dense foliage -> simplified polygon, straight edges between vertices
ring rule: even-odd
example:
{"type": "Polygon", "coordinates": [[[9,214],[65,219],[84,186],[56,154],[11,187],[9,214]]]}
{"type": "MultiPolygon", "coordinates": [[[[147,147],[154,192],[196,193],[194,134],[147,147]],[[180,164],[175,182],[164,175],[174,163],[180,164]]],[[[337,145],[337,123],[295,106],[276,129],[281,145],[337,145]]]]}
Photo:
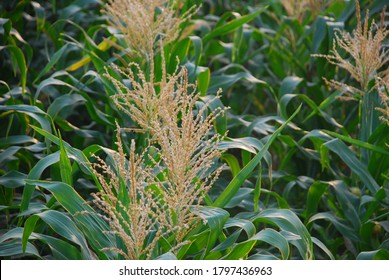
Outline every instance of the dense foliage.
{"type": "Polygon", "coordinates": [[[387,1],[234,1],[223,0],[149,1],[157,4],[149,14],[156,32],[148,37],[146,19],[134,0],[127,1],[137,13],[118,19],[122,13],[108,8],[105,0],[15,1],[0,2],[0,256],[4,259],[354,259],[389,259],[389,113],[388,26],[384,6],[387,1]]]}

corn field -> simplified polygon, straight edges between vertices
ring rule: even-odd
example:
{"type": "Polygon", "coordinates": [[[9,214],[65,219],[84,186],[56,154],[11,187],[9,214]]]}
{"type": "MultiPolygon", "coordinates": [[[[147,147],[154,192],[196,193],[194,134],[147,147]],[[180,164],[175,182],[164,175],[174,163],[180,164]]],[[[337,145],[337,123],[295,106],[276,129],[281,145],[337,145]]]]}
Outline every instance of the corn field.
{"type": "Polygon", "coordinates": [[[295,0],[236,1],[222,0],[56,0],[52,1],[13,0],[0,2],[0,259],[111,260],[292,260],[389,259],[389,37],[387,1],[295,0]]]}

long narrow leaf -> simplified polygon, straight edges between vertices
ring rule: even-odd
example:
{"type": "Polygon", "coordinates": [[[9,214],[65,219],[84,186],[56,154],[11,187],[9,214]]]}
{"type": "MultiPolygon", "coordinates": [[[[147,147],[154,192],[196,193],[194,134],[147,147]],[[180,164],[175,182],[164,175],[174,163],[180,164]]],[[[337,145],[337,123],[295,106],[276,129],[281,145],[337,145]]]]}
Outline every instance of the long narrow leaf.
{"type": "Polygon", "coordinates": [[[25,222],[25,228],[23,236],[23,250],[26,250],[27,241],[31,233],[34,229],[37,221],[39,218],[46,222],[56,233],[65,238],[77,244],[81,247],[83,258],[88,259],[94,259],[89,249],[86,241],[83,235],[80,231],[76,226],[72,220],[63,213],[53,210],[49,210],[32,216],[25,222]]]}
{"type": "Polygon", "coordinates": [[[289,122],[298,114],[301,108],[301,104],[298,109],[294,112],[292,116],[277,129],[269,139],[260,152],[240,171],[232,180],[226,188],[220,195],[216,200],[212,206],[219,207],[224,207],[232,198],[236,193],[243,183],[259,163],[265,154],[268,150],[270,146],[289,122]]]}
{"type": "Polygon", "coordinates": [[[246,23],[252,20],[260,14],[264,10],[259,10],[251,14],[240,17],[229,22],[214,29],[214,30],[203,37],[203,42],[204,44],[208,42],[209,40],[213,38],[233,31],[241,26],[246,23]]]}
{"type": "Polygon", "coordinates": [[[209,238],[208,238],[206,251],[203,253],[207,254],[213,247],[215,243],[222,231],[227,220],[228,220],[229,214],[228,212],[220,208],[212,207],[198,207],[194,212],[207,221],[208,227],[209,225],[210,231],[209,238]]]}
{"type": "Polygon", "coordinates": [[[367,168],[362,162],[358,160],[354,153],[339,139],[335,139],[324,144],[327,148],[334,152],[348,165],[350,169],[358,175],[360,179],[370,191],[374,195],[380,188],[376,181],[372,177],[367,168]]]}
{"type": "Polygon", "coordinates": [[[51,192],[56,199],[75,219],[81,228],[89,243],[100,258],[115,257],[109,251],[103,252],[102,249],[115,247],[115,238],[107,234],[110,230],[106,222],[96,213],[92,207],[91,208],[72,187],[62,182],[54,182],[26,180],[29,184],[41,187],[51,192]]]}

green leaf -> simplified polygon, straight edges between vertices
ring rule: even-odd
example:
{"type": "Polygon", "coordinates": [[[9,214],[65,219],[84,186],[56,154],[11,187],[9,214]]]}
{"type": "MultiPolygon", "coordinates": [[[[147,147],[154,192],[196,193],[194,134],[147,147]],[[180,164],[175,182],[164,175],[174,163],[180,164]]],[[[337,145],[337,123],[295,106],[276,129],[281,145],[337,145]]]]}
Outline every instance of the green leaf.
{"type": "Polygon", "coordinates": [[[310,217],[316,213],[317,213],[317,209],[322,196],[327,189],[327,184],[317,181],[315,183],[310,186],[308,191],[306,203],[305,218],[305,222],[306,224],[310,217]]]}
{"type": "Polygon", "coordinates": [[[12,170],[0,177],[0,185],[1,185],[7,188],[16,188],[24,185],[24,179],[26,178],[26,174],[19,172],[15,170],[12,170]]]}
{"type": "MultiPolygon", "coordinates": [[[[226,108],[225,107],[219,98],[216,97],[211,95],[207,95],[203,97],[201,97],[201,98],[204,103],[204,104],[208,104],[209,110],[213,112],[217,110],[223,110],[226,108]]],[[[226,113],[224,113],[219,115],[216,119],[214,127],[215,127],[217,133],[221,135],[225,135],[227,131],[227,120],[226,113]]]]}
{"type": "MultiPolygon", "coordinates": [[[[85,154],[81,151],[73,147],[68,143],[64,141],[63,140],[63,145],[67,152],[67,153],[71,155],[73,159],[75,159],[84,173],[91,176],[94,178],[96,177],[94,175],[90,168],[90,163],[88,159],[85,154]]],[[[38,127],[31,125],[32,128],[40,134],[42,135],[52,142],[59,146],[60,144],[60,139],[52,134],[38,127]]],[[[97,178],[95,181],[98,182],[97,178]]],[[[34,178],[37,179],[39,178],[34,178]]]]}
{"type": "Polygon", "coordinates": [[[254,195],[253,203],[254,201],[254,210],[256,213],[259,209],[259,199],[261,194],[262,186],[262,165],[260,161],[258,168],[258,176],[255,185],[254,192],[253,197],[254,195]]]}
{"type": "Polygon", "coordinates": [[[297,98],[303,101],[312,109],[312,113],[307,117],[304,119],[303,123],[305,122],[311,117],[315,114],[320,116],[324,118],[328,123],[336,127],[341,128],[342,126],[336,122],[336,120],[325,112],[318,106],[316,104],[313,100],[306,95],[304,94],[284,94],[281,98],[278,105],[280,113],[283,117],[287,116],[287,106],[292,99],[297,98]]]}
{"type": "Polygon", "coordinates": [[[262,149],[231,181],[224,191],[223,191],[215,201],[213,206],[218,207],[224,207],[234,196],[243,183],[259,163],[273,142],[278,136],[287,124],[300,112],[301,106],[300,106],[289,119],[280,126],[272,135],[262,149]]]}
{"type": "Polygon", "coordinates": [[[189,36],[188,38],[191,40],[194,53],[195,68],[196,66],[197,68],[199,64],[200,65],[201,58],[203,53],[203,42],[201,38],[197,36],[189,36]]]}
{"type": "Polygon", "coordinates": [[[230,74],[212,75],[211,78],[210,85],[208,89],[208,93],[210,94],[214,94],[218,92],[220,88],[224,91],[225,91],[231,87],[233,85],[239,81],[243,79],[249,82],[255,84],[260,84],[268,86],[266,85],[268,84],[264,81],[256,78],[254,76],[247,72],[241,72],[234,74],[230,74]]]}
{"type": "Polygon", "coordinates": [[[378,146],[371,144],[367,142],[361,141],[357,139],[354,139],[348,136],[342,135],[338,133],[332,131],[326,130],[324,130],[322,131],[331,136],[338,138],[343,141],[359,147],[373,151],[384,155],[389,156],[389,151],[378,146]]]}
{"type": "Polygon", "coordinates": [[[248,237],[249,238],[253,237],[256,232],[256,229],[254,224],[250,221],[249,220],[236,218],[235,217],[233,218],[229,218],[224,227],[224,229],[232,228],[233,227],[237,227],[245,231],[248,237]]]}
{"type": "Polygon", "coordinates": [[[203,230],[198,233],[198,234],[190,236],[186,242],[190,242],[180,248],[179,253],[178,251],[177,258],[180,259],[184,259],[188,256],[196,254],[204,250],[204,249],[207,245],[209,238],[210,231],[208,230],[203,230]]]}
{"type": "Polygon", "coordinates": [[[290,208],[286,200],[276,192],[267,190],[268,189],[262,189],[262,193],[267,194],[276,198],[279,208],[284,209],[288,209],[290,208]]]}
{"type": "Polygon", "coordinates": [[[15,241],[4,243],[0,243],[0,257],[21,256],[31,255],[40,258],[42,258],[39,253],[35,246],[30,243],[26,243],[26,248],[27,249],[23,250],[21,241],[15,240],[15,241]]]}
{"type": "Polygon", "coordinates": [[[36,106],[24,105],[11,105],[3,106],[5,105],[0,105],[0,111],[14,111],[28,115],[36,120],[41,125],[42,129],[48,132],[51,132],[51,125],[49,121],[46,113],[37,107],[36,106]]]}
{"type": "Polygon", "coordinates": [[[345,218],[348,220],[355,230],[355,231],[359,231],[361,225],[361,221],[359,215],[360,201],[348,190],[347,185],[342,181],[339,180],[335,181],[330,181],[328,184],[334,189],[337,199],[339,202],[340,210],[342,210],[345,218]]]}
{"type": "Polygon", "coordinates": [[[212,249],[215,243],[219,237],[227,220],[228,220],[229,214],[228,212],[220,208],[201,206],[203,207],[198,207],[193,210],[194,213],[198,215],[204,220],[206,221],[208,226],[209,226],[210,232],[204,254],[205,256],[212,249]]]}
{"type": "Polygon", "coordinates": [[[213,38],[219,36],[232,32],[246,23],[252,20],[258,16],[259,14],[263,12],[263,10],[259,10],[255,12],[254,13],[237,18],[227,23],[217,27],[212,31],[206,34],[203,38],[203,44],[205,44],[213,38]]]}
{"type": "MultiPolygon", "coordinates": [[[[59,152],[56,152],[45,157],[38,161],[33,168],[32,168],[27,176],[27,179],[31,180],[35,180],[40,179],[41,175],[46,168],[58,162],[59,160],[59,152]]],[[[22,200],[20,206],[20,212],[22,212],[28,209],[31,198],[33,193],[35,189],[35,185],[26,182],[26,184],[23,190],[22,200]]],[[[19,225],[22,221],[20,218],[19,223],[19,225]]]]}
{"type": "Polygon", "coordinates": [[[74,110],[75,107],[86,102],[86,99],[82,96],[78,94],[68,94],[57,97],[54,100],[49,107],[47,111],[47,113],[54,121],[58,115],[64,110],[74,110]]]}
{"type": "Polygon", "coordinates": [[[256,243],[256,241],[246,241],[248,242],[243,242],[236,245],[229,254],[224,257],[223,260],[238,260],[243,258],[247,256],[252,250],[256,243]]]}
{"type": "Polygon", "coordinates": [[[33,6],[35,13],[35,18],[38,32],[40,32],[44,30],[46,16],[45,15],[45,10],[38,2],[32,1],[31,0],[31,5],[33,6]]]}
{"type": "Polygon", "coordinates": [[[389,251],[384,249],[378,249],[380,250],[368,251],[367,251],[359,253],[356,259],[359,260],[388,260],[389,258],[389,251]]]}
{"type": "Polygon", "coordinates": [[[280,251],[283,260],[288,259],[288,257],[290,252],[289,245],[287,241],[284,236],[283,236],[278,232],[273,229],[268,228],[268,229],[261,230],[261,231],[251,238],[249,240],[253,240],[265,242],[275,247],[280,251]]]}
{"type": "Polygon", "coordinates": [[[328,221],[343,235],[351,240],[355,241],[359,240],[358,236],[353,228],[349,227],[345,221],[338,218],[333,215],[333,214],[329,212],[326,212],[322,213],[318,213],[314,215],[309,219],[308,223],[311,223],[317,220],[321,220],[323,219],[328,221]]]}
{"type": "Polygon", "coordinates": [[[52,251],[53,255],[56,260],[79,260],[83,259],[83,258],[79,250],[74,246],[60,239],[49,236],[46,235],[33,233],[30,237],[30,239],[34,239],[35,238],[48,245],[52,251]]]}
{"type": "Polygon", "coordinates": [[[174,72],[176,68],[178,63],[184,60],[188,53],[191,41],[189,38],[185,38],[174,45],[171,50],[167,50],[171,53],[169,53],[170,57],[170,61],[167,62],[167,67],[168,73],[172,73],[174,72]]]}
{"type": "Polygon", "coordinates": [[[239,173],[240,169],[239,163],[236,157],[231,154],[227,153],[223,153],[223,154],[220,159],[223,161],[227,162],[228,166],[229,166],[233,177],[234,177],[239,173]]]}
{"type": "Polygon", "coordinates": [[[6,18],[0,18],[0,25],[1,29],[0,30],[0,34],[4,34],[6,40],[9,35],[12,28],[12,23],[10,19],[6,18]]]}
{"type": "Polygon", "coordinates": [[[266,252],[263,252],[252,255],[249,256],[248,260],[279,260],[279,258],[270,253],[265,251],[266,252]]]}
{"type": "Polygon", "coordinates": [[[253,193],[253,189],[251,188],[240,188],[236,193],[232,199],[223,207],[227,209],[232,208],[233,208],[239,205],[243,200],[247,200],[250,194],[253,193]]]}
{"type": "Polygon", "coordinates": [[[287,209],[267,209],[257,214],[254,215],[249,219],[253,222],[263,222],[277,225],[281,229],[284,236],[292,236],[291,240],[298,249],[302,258],[305,259],[314,259],[313,250],[313,245],[311,237],[305,226],[302,223],[295,213],[287,209]]]}
{"type": "Polygon", "coordinates": [[[374,195],[380,188],[376,181],[372,177],[369,172],[366,166],[360,161],[358,159],[355,155],[342,141],[338,139],[334,139],[324,144],[325,146],[340,157],[354,173],[358,175],[360,179],[370,191],[374,195]]]}
{"type": "Polygon", "coordinates": [[[331,260],[335,260],[335,258],[330,250],[318,239],[314,237],[311,237],[312,239],[313,244],[317,245],[320,249],[321,249],[329,256],[331,260]]]}
{"type": "Polygon", "coordinates": [[[26,135],[12,135],[14,136],[3,137],[5,138],[0,138],[0,147],[4,147],[12,145],[17,145],[29,143],[36,144],[40,143],[39,142],[38,140],[30,136],[26,135]]]}
{"type": "Polygon", "coordinates": [[[264,146],[261,141],[256,138],[252,137],[232,138],[227,137],[219,144],[219,148],[224,150],[233,149],[239,149],[247,151],[253,154],[255,154],[259,151],[263,149],[264,146]]]}
{"type": "Polygon", "coordinates": [[[157,257],[155,260],[177,260],[177,258],[173,253],[169,252],[164,254],[163,254],[157,257]]]}
{"type": "MultiPolygon", "coordinates": [[[[16,62],[17,65],[20,72],[20,79],[22,88],[22,92],[24,95],[25,91],[27,78],[27,66],[26,62],[25,57],[21,49],[16,46],[10,45],[6,46],[0,46],[0,52],[1,50],[6,49],[10,52],[12,60],[16,62]]],[[[15,65],[13,65],[14,69],[14,74],[16,77],[16,69],[15,65]]]]}
{"type": "Polygon", "coordinates": [[[237,230],[231,234],[224,240],[214,248],[213,248],[211,252],[223,251],[232,248],[236,241],[239,237],[242,231],[242,229],[239,229],[237,230]]]}
{"type": "Polygon", "coordinates": [[[34,96],[35,99],[39,99],[40,94],[43,89],[48,86],[64,86],[69,88],[73,91],[79,92],[79,89],[67,82],[65,82],[56,78],[52,77],[51,77],[42,81],[38,86],[36,92],[34,96]]]}
{"type": "Polygon", "coordinates": [[[29,217],[25,223],[23,235],[22,238],[23,250],[25,252],[29,237],[33,231],[38,220],[39,220],[39,216],[36,215],[32,215],[34,216],[29,217]]]}
{"type": "Polygon", "coordinates": [[[104,248],[111,248],[115,247],[115,238],[106,233],[110,231],[110,229],[106,222],[98,215],[72,187],[62,182],[52,182],[32,180],[26,180],[29,184],[38,186],[50,191],[58,202],[72,215],[73,215],[78,227],[79,227],[85,236],[88,242],[100,259],[115,258],[116,254],[110,251],[100,251],[104,248]]]}
{"type": "Polygon", "coordinates": [[[57,133],[59,133],[60,147],[60,162],[59,160],[60,167],[60,171],[62,182],[63,182],[71,186],[73,185],[72,171],[72,167],[70,161],[70,160],[64,147],[62,139],[60,135],[60,132],[57,133]]]}
{"type": "Polygon", "coordinates": [[[332,19],[328,17],[318,16],[317,20],[316,21],[313,26],[314,32],[313,36],[313,40],[311,49],[311,53],[315,54],[316,53],[318,52],[320,46],[324,40],[327,34],[327,23],[332,19]]]}
{"type": "Polygon", "coordinates": [[[27,242],[30,235],[34,229],[37,222],[39,218],[49,225],[56,233],[65,238],[75,243],[81,247],[81,251],[83,258],[88,259],[93,259],[92,255],[85,239],[83,235],[71,219],[63,213],[53,210],[49,210],[44,212],[34,215],[28,218],[25,225],[23,236],[23,250],[26,248],[27,242]]]}
{"type": "Polygon", "coordinates": [[[387,197],[385,188],[381,187],[379,191],[372,197],[373,196],[363,196],[361,200],[361,206],[366,204],[369,203],[363,218],[361,222],[365,222],[372,218],[372,217],[379,207],[381,207],[382,200],[383,200],[387,197]]]}
{"type": "Polygon", "coordinates": [[[210,82],[211,77],[209,68],[205,68],[205,70],[200,72],[197,77],[198,89],[200,91],[200,95],[203,96],[204,96],[208,93],[207,92],[210,82]]]}
{"type": "Polygon", "coordinates": [[[294,76],[289,76],[285,78],[284,79],[281,84],[281,86],[279,92],[279,97],[281,97],[287,94],[293,93],[294,91],[297,87],[303,80],[302,78],[294,76]]]}

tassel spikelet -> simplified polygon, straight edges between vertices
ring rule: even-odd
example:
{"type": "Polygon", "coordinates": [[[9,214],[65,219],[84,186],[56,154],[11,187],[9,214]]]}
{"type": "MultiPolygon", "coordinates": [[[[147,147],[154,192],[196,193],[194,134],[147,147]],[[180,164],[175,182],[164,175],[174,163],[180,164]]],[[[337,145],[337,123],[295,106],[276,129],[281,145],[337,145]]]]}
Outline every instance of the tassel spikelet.
{"type": "Polygon", "coordinates": [[[280,2],[283,6],[286,12],[290,17],[294,17],[300,21],[301,22],[302,22],[304,18],[307,11],[308,11],[315,17],[319,14],[322,9],[329,5],[332,1],[326,0],[280,0],[280,2]]]}
{"type": "Polygon", "coordinates": [[[389,75],[388,65],[389,59],[389,49],[383,45],[389,34],[389,30],[385,23],[385,6],[381,14],[380,23],[377,25],[373,19],[369,28],[369,10],[366,10],[364,22],[362,22],[359,1],[356,0],[356,12],[357,26],[351,33],[341,30],[337,30],[330,55],[315,55],[313,56],[326,58],[328,62],[347,71],[353,79],[357,82],[357,86],[352,86],[343,82],[337,81],[333,79],[329,80],[324,78],[326,84],[330,87],[344,94],[339,98],[346,100],[362,100],[363,108],[362,112],[366,114],[361,117],[361,128],[362,132],[361,139],[367,140],[371,133],[372,128],[365,128],[374,116],[371,107],[382,113],[381,119],[389,124],[389,99],[388,95],[389,75]],[[378,92],[382,107],[376,107],[373,103],[373,99],[367,97],[378,92]],[[347,54],[344,57],[343,53],[347,54]]]}
{"type": "Polygon", "coordinates": [[[135,155],[135,141],[131,142],[130,154],[128,159],[123,149],[123,145],[120,135],[120,127],[117,130],[117,143],[118,151],[112,153],[112,164],[110,165],[101,158],[96,157],[97,161],[93,166],[93,170],[100,184],[101,188],[100,192],[92,195],[93,199],[92,201],[102,213],[101,215],[107,220],[112,230],[111,233],[116,234],[123,241],[125,249],[109,248],[104,248],[104,250],[112,250],[118,252],[127,259],[149,259],[159,238],[168,233],[167,227],[171,227],[166,219],[166,215],[161,207],[157,197],[146,187],[152,180],[150,167],[144,164],[142,157],[135,155]],[[145,245],[146,239],[152,240],[145,245]]]}
{"type": "MultiPolygon", "coordinates": [[[[118,236],[125,246],[104,249],[116,251],[127,259],[150,259],[161,253],[155,248],[159,240],[163,237],[169,238],[172,252],[185,244],[185,236],[202,220],[196,214],[196,209],[217,179],[222,169],[216,163],[222,152],[218,147],[224,136],[212,131],[216,118],[225,112],[227,108],[221,108],[208,112],[212,101],[202,103],[196,84],[189,83],[188,70],[178,65],[173,74],[168,74],[163,50],[164,46],[177,39],[180,33],[180,25],[190,17],[198,9],[194,6],[178,18],[176,8],[176,1],[156,0],[109,0],[104,12],[110,16],[110,24],[122,34],[130,52],[139,59],[147,61],[145,71],[139,64],[132,62],[119,66],[111,65],[104,75],[115,86],[117,93],[112,97],[114,104],[137,124],[137,128],[118,128],[117,140],[117,151],[112,154],[112,164],[98,157],[93,169],[101,187],[99,193],[93,194],[93,202],[100,210],[103,217],[108,221],[113,233],[118,236]],[[140,157],[135,154],[135,144],[132,140],[129,157],[125,154],[119,132],[124,130],[145,133],[154,152],[153,156],[149,155],[147,148],[140,157]],[[155,65],[154,55],[160,51],[162,60],[159,65],[155,65]],[[109,70],[113,70],[127,82],[112,76],[109,70]],[[161,75],[155,75],[156,67],[162,71],[161,75]]],[[[221,97],[219,91],[215,98],[221,97]]]]}
{"type": "Polygon", "coordinates": [[[177,1],[161,0],[109,0],[105,6],[104,11],[109,17],[109,23],[121,33],[128,47],[133,51],[141,55],[152,56],[154,46],[159,47],[157,42],[162,41],[164,45],[176,40],[180,34],[180,25],[188,20],[197,10],[195,6],[179,17],[175,8],[177,1]]]}
{"type": "Polygon", "coordinates": [[[389,125],[389,68],[385,73],[385,75],[381,78],[377,78],[376,83],[376,87],[378,92],[380,96],[381,102],[382,107],[375,108],[383,115],[379,118],[385,122],[389,125]]]}
{"type": "MultiPolygon", "coordinates": [[[[129,88],[121,82],[106,74],[106,77],[112,81],[116,88],[118,93],[113,99],[118,108],[127,114],[142,128],[136,131],[147,131],[150,135],[152,143],[156,143],[161,157],[161,169],[167,182],[158,182],[165,186],[163,190],[165,201],[177,218],[177,224],[179,228],[186,232],[193,220],[193,215],[190,209],[195,204],[199,204],[202,198],[208,191],[220,173],[220,168],[210,172],[215,167],[215,160],[221,156],[221,152],[217,147],[223,136],[216,133],[208,139],[214,122],[219,115],[223,114],[226,108],[220,108],[208,114],[209,103],[202,104],[202,106],[195,115],[194,109],[199,102],[199,94],[196,90],[196,85],[188,82],[188,73],[185,67],[179,68],[171,75],[167,75],[165,62],[162,58],[163,73],[161,81],[157,82],[146,81],[146,76],[138,65],[132,65],[125,71],[113,66],[117,70],[131,82],[132,88],[129,88]],[[136,66],[137,76],[131,69],[136,66]],[[159,87],[158,94],[154,87],[159,87]]],[[[151,73],[149,77],[155,77],[151,73]]],[[[179,234],[180,238],[185,234],[179,234]]],[[[220,91],[216,97],[219,98],[220,91]]]]}
{"type": "Polygon", "coordinates": [[[382,12],[381,20],[378,26],[373,19],[369,28],[369,13],[368,9],[363,23],[362,22],[359,2],[356,0],[356,9],[357,27],[351,33],[341,30],[337,30],[330,55],[314,55],[325,58],[331,63],[347,71],[355,81],[359,82],[359,88],[353,87],[334,80],[325,80],[328,85],[342,92],[345,99],[360,99],[362,95],[370,92],[369,86],[369,82],[375,79],[383,67],[389,60],[389,50],[385,50],[383,43],[389,33],[389,31],[386,27],[384,21],[385,11],[382,12]],[[347,56],[342,55],[345,52],[347,56]]]}

